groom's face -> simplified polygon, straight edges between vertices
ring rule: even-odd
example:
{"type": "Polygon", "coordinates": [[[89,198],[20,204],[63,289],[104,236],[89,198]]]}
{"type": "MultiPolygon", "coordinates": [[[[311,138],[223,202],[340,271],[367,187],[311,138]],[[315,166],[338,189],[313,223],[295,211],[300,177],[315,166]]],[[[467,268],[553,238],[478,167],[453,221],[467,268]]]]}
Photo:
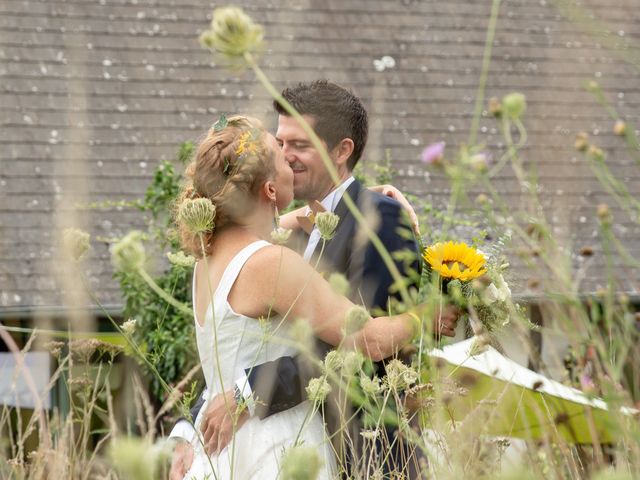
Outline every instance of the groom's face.
{"type": "MultiPolygon", "coordinates": [[[[293,171],[294,185],[294,195],[296,199],[308,201],[321,200],[333,189],[334,184],[324,165],[320,154],[313,145],[310,139],[296,120],[290,116],[280,115],[278,121],[278,128],[276,134],[276,139],[293,171]]],[[[302,115],[313,129],[315,121],[312,116],[302,115]]]]}

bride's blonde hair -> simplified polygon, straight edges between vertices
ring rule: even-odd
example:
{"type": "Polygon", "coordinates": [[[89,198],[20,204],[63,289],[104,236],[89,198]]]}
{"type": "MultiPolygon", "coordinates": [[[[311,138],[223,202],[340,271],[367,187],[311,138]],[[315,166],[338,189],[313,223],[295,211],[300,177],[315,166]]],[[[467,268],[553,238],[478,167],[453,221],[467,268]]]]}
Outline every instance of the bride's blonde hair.
{"type": "MultiPolygon", "coordinates": [[[[243,219],[255,206],[261,186],[275,174],[274,152],[265,142],[266,132],[260,121],[254,118],[242,116],[232,116],[226,122],[226,126],[220,129],[212,127],[198,146],[194,158],[185,171],[186,182],[177,200],[177,208],[186,200],[198,198],[209,198],[216,208],[215,226],[211,231],[203,233],[204,255],[211,255],[211,245],[214,233],[232,224],[241,224],[243,219]]],[[[199,237],[190,231],[178,216],[176,220],[183,249],[200,258],[204,256],[199,237]]]]}

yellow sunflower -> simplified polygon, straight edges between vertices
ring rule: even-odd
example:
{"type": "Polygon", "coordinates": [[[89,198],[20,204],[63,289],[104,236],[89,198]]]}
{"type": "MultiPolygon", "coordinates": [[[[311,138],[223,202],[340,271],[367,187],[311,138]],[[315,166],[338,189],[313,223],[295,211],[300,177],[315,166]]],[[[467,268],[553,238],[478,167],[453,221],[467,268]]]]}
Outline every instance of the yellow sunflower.
{"type": "Polygon", "coordinates": [[[424,258],[427,263],[444,278],[451,278],[463,281],[471,280],[480,276],[486,272],[484,256],[475,249],[461,242],[457,243],[451,241],[444,243],[438,243],[427,248],[424,253],[424,258]]]}

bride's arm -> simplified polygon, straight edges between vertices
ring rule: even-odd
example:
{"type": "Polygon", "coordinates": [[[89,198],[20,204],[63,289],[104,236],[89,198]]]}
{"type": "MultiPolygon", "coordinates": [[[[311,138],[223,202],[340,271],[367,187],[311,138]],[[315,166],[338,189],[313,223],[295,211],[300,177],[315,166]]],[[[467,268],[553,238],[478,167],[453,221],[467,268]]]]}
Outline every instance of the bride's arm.
{"type": "MultiPolygon", "coordinates": [[[[332,345],[351,344],[374,360],[380,360],[391,356],[401,347],[409,342],[417,331],[417,320],[414,314],[404,314],[386,317],[370,318],[362,329],[348,338],[344,337],[345,317],[354,304],[344,297],[336,294],[324,279],[296,253],[284,247],[272,247],[263,249],[259,256],[261,265],[256,265],[255,270],[263,273],[253,277],[256,283],[255,287],[264,290],[264,285],[275,285],[273,295],[265,292],[264,297],[275,312],[287,315],[288,319],[305,318],[310,322],[317,337],[332,345]]],[[[447,311],[434,317],[435,331],[452,337],[456,320],[447,311]]]]}

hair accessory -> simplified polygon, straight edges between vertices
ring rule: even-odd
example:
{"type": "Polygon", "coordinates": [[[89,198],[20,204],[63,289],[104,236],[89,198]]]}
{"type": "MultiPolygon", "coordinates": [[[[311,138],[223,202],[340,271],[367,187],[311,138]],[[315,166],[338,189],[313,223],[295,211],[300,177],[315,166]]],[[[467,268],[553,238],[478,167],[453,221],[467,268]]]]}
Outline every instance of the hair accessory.
{"type": "Polygon", "coordinates": [[[213,128],[214,132],[218,132],[222,130],[227,127],[228,123],[228,121],[226,116],[223,112],[223,114],[221,114],[217,121],[213,124],[213,128]]]}

